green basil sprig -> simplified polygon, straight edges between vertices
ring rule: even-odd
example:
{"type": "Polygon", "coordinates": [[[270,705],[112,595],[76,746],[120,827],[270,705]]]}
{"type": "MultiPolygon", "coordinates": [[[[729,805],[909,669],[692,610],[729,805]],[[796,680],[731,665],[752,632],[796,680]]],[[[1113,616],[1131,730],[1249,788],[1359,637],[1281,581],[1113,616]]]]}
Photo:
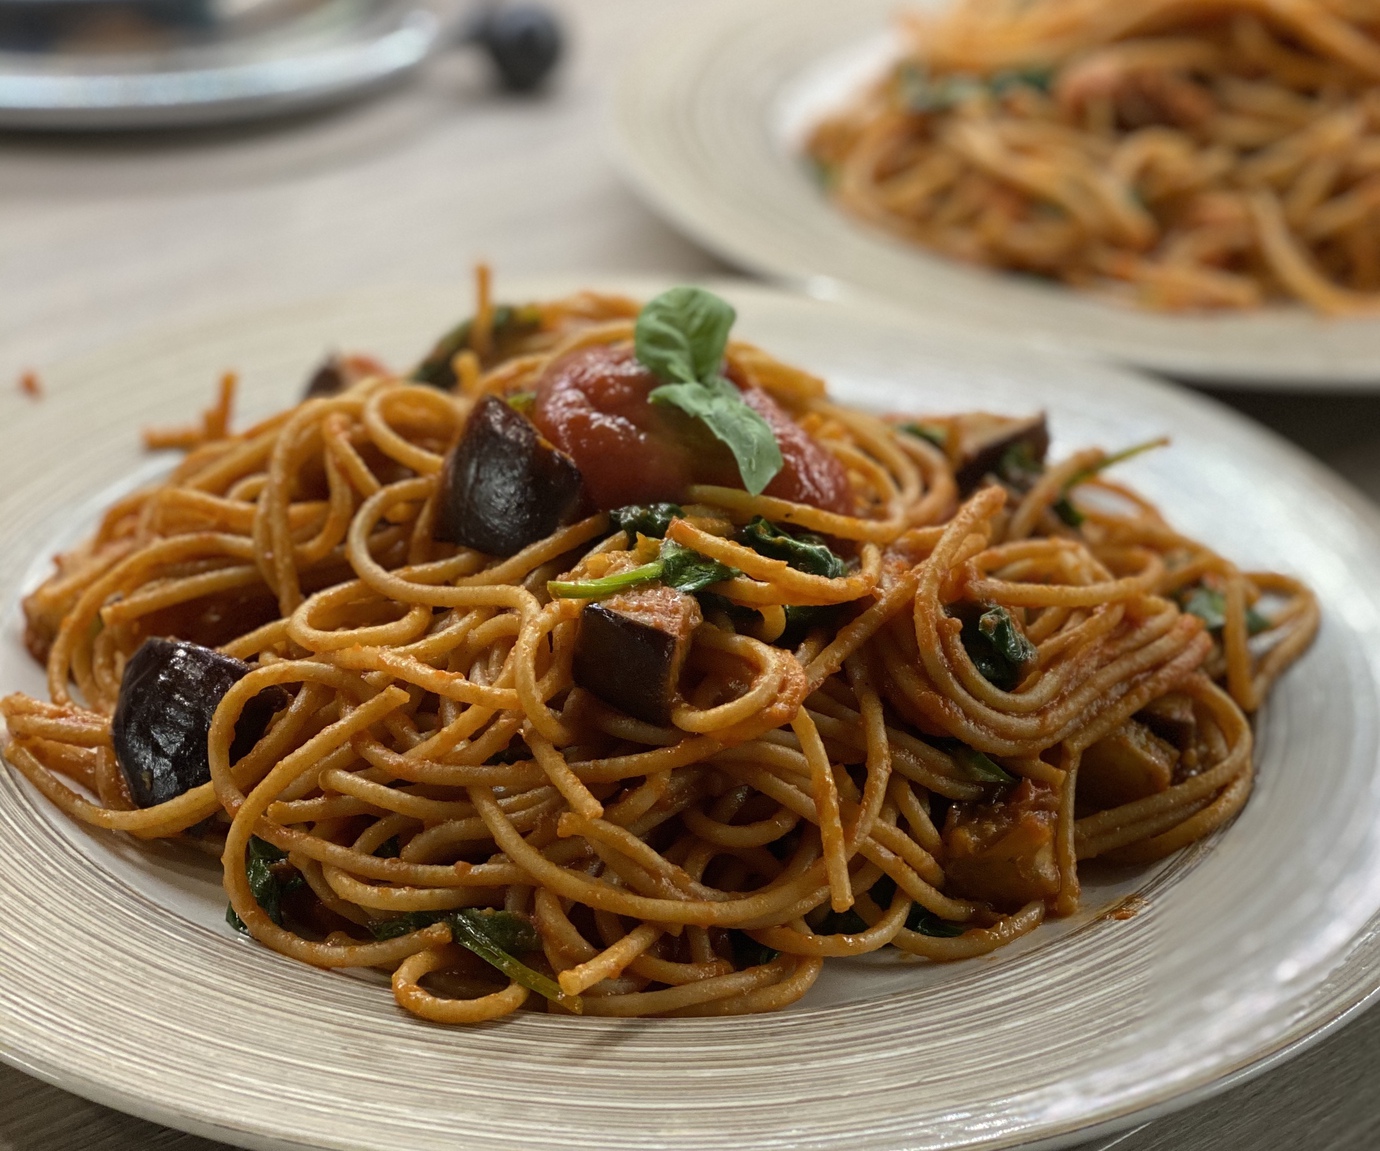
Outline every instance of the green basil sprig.
{"type": "Polygon", "coordinates": [[[681,286],[669,290],[645,304],[635,324],[634,346],[637,359],[666,383],[650,392],[650,401],[673,405],[703,423],[734,454],[745,488],[752,494],[759,494],[783,466],[783,458],[770,425],[743,400],[739,390],[720,374],[724,351],[736,313],[726,301],[701,288],[681,286]]]}

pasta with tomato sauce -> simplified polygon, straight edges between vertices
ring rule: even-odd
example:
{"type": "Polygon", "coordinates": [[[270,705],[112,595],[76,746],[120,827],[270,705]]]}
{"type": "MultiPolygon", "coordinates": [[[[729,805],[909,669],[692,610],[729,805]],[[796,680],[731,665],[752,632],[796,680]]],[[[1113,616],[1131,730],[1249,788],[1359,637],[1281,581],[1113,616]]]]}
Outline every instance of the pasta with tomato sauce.
{"type": "Polygon", "coordinates": [[[71,818],[137,838],[183,841],[221,857],[231,925],[272,949],[314,966],[383,969],[402,1008],[435,1022],[477,1022],[531,1007],[590,1015],[711,1015],[773,1011],[803,997],[828,959],[888,949],[935,962],[985,954],[1078,907],[1081,860],[1154,861],[1224,825],[1245,803],[1252,784],[1251,712],[1317,629],[1317,601],[1287,575],[1247,571],[1175,530],[1153,505],[1105,473],[1121,456],[1092,447],[1052,463],[1045,420],[979,413],[885,418],[831,401],[822,381],[731,335],[733,309],[707,291],[679,287],[645,304],[590,292],[520,307],[495,306],[481,274],[479,310],[403,376],[363,356],[328,361],[300,403],[239,433],[229,430],[229,384],[201,427],[156,434],[186,452],[165,480],[122,499],[24,602],[30,650],[47,664],[49,699],[6,696],[7,761],[71,818]]]}

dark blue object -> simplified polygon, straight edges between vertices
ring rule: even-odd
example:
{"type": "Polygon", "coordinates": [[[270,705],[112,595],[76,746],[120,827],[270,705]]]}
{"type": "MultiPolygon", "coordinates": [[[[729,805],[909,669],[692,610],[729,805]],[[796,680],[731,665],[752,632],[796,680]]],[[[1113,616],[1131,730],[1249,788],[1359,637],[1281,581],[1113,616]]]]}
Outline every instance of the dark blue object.
{"type": "Polygon", "coordinates": [[[527,4],[492,6],[484,11],[472,34],[474,40],[484,45],[492,58],[504,87],[514,91],[530,91],[541,85],[560,58],[563,46],[563,36],[560,26],[552,14],[539,6],[527,4]]]}
{"type": "MultiPolygon", "coordinates": [[[[150,638],[137,650],[125,667],[112,724],[113,747],[134,801],[141,809],[164,803],[209,780],[208,735],[215,709],[230,687],[251,670],[249,664],[187,641],[150,638]]],[[[260,693],[246,705],[237,722],[230,756],[232,764],[252,749],[265,732],[275,712],[288,704],[288,695],[275,686],[260,693]]]]}

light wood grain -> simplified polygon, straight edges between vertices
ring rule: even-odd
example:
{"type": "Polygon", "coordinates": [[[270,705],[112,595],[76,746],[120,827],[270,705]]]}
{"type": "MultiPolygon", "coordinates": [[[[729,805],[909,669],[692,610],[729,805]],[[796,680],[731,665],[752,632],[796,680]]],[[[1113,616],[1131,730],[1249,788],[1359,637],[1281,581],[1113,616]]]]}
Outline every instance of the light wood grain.
{"type": "MultiPolygon", "coordinates": [[[[277,125],[160,137],[0,137],[0,388],[22,372],[124,338],[142,328],[269,303],[286,303],[366,283],[433,284],[463,306],[470,261],[489,257],[502,274],[554,271],[645,271],[689,276],[719,270],[722,265],[653,217],[623,185],[601,146],[601,105],[613,74],[632,45],[685,5],[666,0],[560,0],[575,50],[553,92],[535,101],[511,101],[491,95],[477,61],[456,56],[378,100],[277,125]]],[[[1380,1145],[1380,1013],[1370,1013],[1298,1058],[1228,1093],[1124,1137],[1117,1151],[1207,1151],[1213,1149],[1363,1151],[1380,1145]]],[[[214,1151],[215,1143],[131,1119],[0,1066],[0,1151],[214,1151]]],[[[1380,501],[1380,398],[1237,394],[1227,402],[1293,438],[1380,501]]]]}

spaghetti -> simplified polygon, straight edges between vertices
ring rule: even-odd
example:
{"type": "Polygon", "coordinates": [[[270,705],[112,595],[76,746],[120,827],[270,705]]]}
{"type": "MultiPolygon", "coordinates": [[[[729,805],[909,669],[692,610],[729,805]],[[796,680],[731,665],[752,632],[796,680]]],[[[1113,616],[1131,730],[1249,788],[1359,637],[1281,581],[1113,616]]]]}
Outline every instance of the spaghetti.
{"type": "Polygon", "coordinates": [[[788,472],[815,451],[847,488],[801,500],[693,476],[678,507],[575,508],[558,525],[503,556],[441,540],[437,524],[484,410],[500,429],[550,411],[552,383],[596,363],[628,380],[637,304],[590,293],[519,309],[495,309],[483,291],[479,314],[409,378],[365,373],[239,433],[227,432],[229,388],[168,480],[124,498],[25,602],[31,648],[47,662],[49,700],[6,696],[7,761],[71,818],[136,837],[185,840],[221,856],[232,921],[267,947],[312,965],[387,970],[400,1006],[431,1021],[476,1022],[532,1005],[592,1015],[717,1015],[775,1010],[804,996],[827,959],[890,948],[935,961],[985,954],[1078,906],[1080,860],[1153,861],[1223,825],[1247,800],[1252,778],[1250,713],[1318,625],[1314,596],[1285,575],[1248,572],[1174,530],[1150,503],[1101,474],[1112,458],[1094,448],[1045,468],[1041,424],[962,414],[909,425],[830,402],[820,381],[744,342],[728,343],[723,374],[771,418],[788,472]],[[202,705],[181,667],[223,684],[205,704],[204,779],[137,803],[148,781],[121,759],[135,709],[147,705],[159,723],[202,705]],[[636,646],[653,633],[685,640],[660,697],[621,663],[663,650],[636,646]],[[151,692],[154,673],[176,680],[171,704],[151,692]]]}
{"type": "Polygon", "coordinates": [[[1286,5],[1249,0],[1038,0],[959,0],[942,15],[908,19],[906,54],[886,77],[814,129],[807,148],[844,209],[952,258],[1104,289],[1161,309],[1248,308],[1273,299],[1294,299],[1328,315],[1375,314],[1380,304],[1380,6],[1371,0],[1299,0],[1286,5]]]}

